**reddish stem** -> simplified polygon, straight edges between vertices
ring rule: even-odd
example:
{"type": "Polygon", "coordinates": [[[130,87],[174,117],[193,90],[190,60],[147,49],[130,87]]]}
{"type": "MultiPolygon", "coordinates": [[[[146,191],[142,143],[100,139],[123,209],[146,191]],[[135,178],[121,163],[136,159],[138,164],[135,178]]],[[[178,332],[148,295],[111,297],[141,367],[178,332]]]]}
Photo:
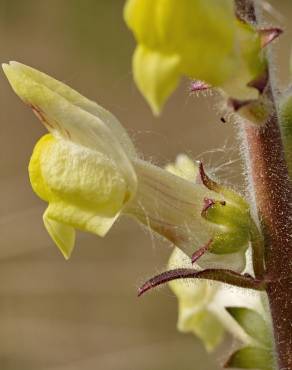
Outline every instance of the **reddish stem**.
{"type": "MultiPolygon", "coordinates": [[[[264,92],[265,97],[270,101],[271,110],[269,119],[263,127],[256,127],[246,122],[242,126],[245,143],[246,165],[249,174],[250,192],[254,202],[264,239],[265,253],[266,278],[271,281],[267,284],[267,291],[272,317],[279,369],[292,370],[292,330],[291,326],[292,320],[292,257],[292,187],[285,158],[274,94],[269,76],[268,84],[264,92]]],[[[236,0],[238,13],[241,17],[250,22],[257,23],[256,14],[253,0],[236,0]]]]}
{"type": "MultiPolygon", "coordinates": [[[[247,165],[250,172],[250,187],[252,191],[264,238],[266,273],[267,278],[272,281],[267,286],[267,290],[273,322],[275,341],[280,369],[292,369],[292,331],[291,327],[292,317],[292,278],[292,253],[292,197],[291,184],[288,174],[287,166],[285,161],[280,131],[276,114],[272,114],[265,127],[258,128],[247,123],[242,126],[246,143],[247,165]]],[[[270,87],[268,93],[272,97],[270,87]]]]}

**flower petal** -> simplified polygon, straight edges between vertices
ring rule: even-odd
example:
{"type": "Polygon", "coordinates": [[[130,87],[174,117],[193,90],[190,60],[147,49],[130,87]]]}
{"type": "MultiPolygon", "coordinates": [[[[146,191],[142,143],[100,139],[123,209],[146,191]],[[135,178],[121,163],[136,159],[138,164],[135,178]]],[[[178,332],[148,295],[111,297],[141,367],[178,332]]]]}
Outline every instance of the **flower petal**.
{"type": "Polygon", "coordinates": [[[46,218],[52,219],[61,223],[63,223],[76,229],[93,233],[99,236],[104,236],[112,226],[118,216],[118,214],[113,217],[102,217],[97,215],[91,210],[86,209],[69,204],[64,202],[60,200],[49,204],[46,213],[46,218]]]}
{"type": "MultiPolygon", "coordinates": [[[[122,145],[110,126],[105,123],[102,119],[86,110],[82,107],[83,101],[74,91],[64,85],[60,85],[46,75],[38,75],[38,73],[19,66],[19,64],[13,63],[9,65],[3,65],[4,71],[15,92],[28,104],[32,107],[37,115],[52,134],[57,137],[61,137],[72,142],[102,153],[113,160],[122,173],[129,187],[129,192],[134,195],[136,187],[136,177],[130,160],[122,145]]],[[[109,122],[111,122],[111,115],[107,115],[103,112],[102,117],[106,116],[109,122]]],[[[111,125],[117,127],[116,121],[111,125]]]]}
{"type": "Polygon", "coordinates": [[[33,68],[17,62],[10,62],[10,66],[21,73],[25,74],[26,78],[29,78],[37,83],[45,86],[54,92],[60,95],[72,104],[77,106],[100,119],[113,133],[115,137],[119,140],[124,150],[128,155],[130,157],[136,157],[136,151],[134,146],[126,131],[115,116],[113,114],[102,107],[95,102],[88,99],[67,85],[33,68]]]}
{"type": "Polygon", "coordinates": [[[262,71],[264,64],[261,48],[260,35],[254,27],[238,20],[235,15],[234,0],[179,0],[127,0],[125,7],[124,16],[127,24],[134,34],[138,44],[134,57],[134,77],[137,85],[156,114],[164,102],[177,85],[180,77],[185,76],[204,81],[212,86],[223,88],[231,97],[246,99],[258,96],[258,91],[246,85],[262,71]]]}
{"type": "Polygon", "coordinates": [[[135,81],[139,89],[150,105],[154,114],[158,114],[169,95],[174,91],[178,84],[180,77],[179,71],[180,63],[180,59],[178,55],[166,55],[151,50],[141,45],[137,47],[133,57],[133,69],[135,81]]]}
{"type": "Polygon", "coordinates": [[[50,134],[45,134],[47,135],[42,136],[35,146],[29,164],[29,176],[32,188],[38,196],[42,199],[47,202],[52,198],[52,193],[45,180],[42,174],[42,170],[41,166],[42,158],[48,151],[51,145],[55,142],[55,138],[50,134]]]}
{"type": "Polygon", "coordinates": [[[225,331],[223,326],[215,315],[211,312],[206,309],[196,312],[188,312],[184,311],[183,304],[179,304],[179,309],[178,330],[184,333],[188,333],[190,332],[194,334],[201,339],[205,346],[208,351],[213,351],[222,341],[225,331]]]}
{"type": "Polygon", "coordinates": [[[50,212],[46,211],[43,217],[44,224],[47,231],[55,243],[58,247],[65,258],[65,259],[69,259],[73,250],[75,242],[75,231],[73,227],[57,221],[51,218],[49,215],[50,212]]]}
{"type": "Polygon", "coordinates": [[[56,139],[51,135],[45,135],[37,144],[32,156],[29,167],[30,177],[33,188],[40,197],[49,202],[59,201],[60,199],[66,203],[71,204],[84,209],[88,209],[93,214],[108,218],[114,217],[123,207],[129,198],[128,186],[119,170],[112,161],[99,152],[91,150],[66,140],[56,139]]]}
{"type": "Polygon", "coordinates": [[[94,233],[103,237],[111,227],[115,221],[128,198],[127,186],[123,178],[115,166],[103,154],[62,139],[56,139],[51,134],[47,134],[39,140],[34,150],[29,167],[30,180],[33,188],[40,197],[50,203],[44,215],[44,223],[48,232],[61,251],[65,258],[69,258],[74,246],[75,236],[74,228],[94,233]]]}
{"type": "MultiPolygon", "coordinates": [[[[208,327],[208,319],[211,326],[213,321],[216,330],[213,334],[217,339],[218,345],[223,334],[223,328],[240,340],[246,343],[250,343],[250,339],[243,330],[227,311],[225,308],[229,306],[236,307],[247,307],[255,310],[264,316],[264,311],[262,303],[263,293],[252,291],[247,292],[246,289],[228,286],[224,284],[220,283],[190,279],[174,280],[168,284],[177,297],[179,304],[179,317],[178,328],[182,331],[192,331],[203,340],[209,349],[216,345],[216,341],[212,342],[211,334],[213,329],[208,327]],[[201,316],[201,324],[197,319],[201,316]],[[205,335],[202,330],[206,330],[205,335]]],[[[168,269],[189,268],[192,266],[190,259],[184,252],[177,248],[173,252],[169,260],[168,269]]],[[[209,264],[207,263],[208,268],[213,268],[209,264]]],[[[227,254],[226,258],[231,256],[227,254]]],[[[195,264],[193,267],[198,268],[195,264]]]]}
{"type": "Polygon", "coordinates": [[[158,22],[154,21],[158,15],[157,9],[157,5],[159,0],[127,0],[124,9],[124,17],[125,21],[129,28],[131,28],[135,35],[136,39],[140,42],[145,43],[152,46],[158,46],[159,40],[159,33],[157,25],[158,22]]]}
{"type": "Polygon", "coordinates": [[[172,173],[177,176],[179,176],[187,180],[191,181],[195,183],[197,181],[197,177],[199,174],[199,167],[191,158],[184,154],[179,154],[176,159],[175,163],[171,163],[165,166],[165,168],[168,172],[172,173]]]}
{"type": "MultiPolygon", "coordinates": [[[[202,340],[207,350],[212,351],[221,341],[224,334],[224,330],[223,326],[215,315],[208,309],[208,305],[212,302],[219,286],[211,283],[205,280],[174,280],[169,283],[169,286],[178,298],[178,330],[185,333],[191,332],[202,340]]],[[[193,267],[190,258],[179,249],[175,248],[170,258],[168,265],[168,269],[185,268],[189,268],[193,267]]]]}

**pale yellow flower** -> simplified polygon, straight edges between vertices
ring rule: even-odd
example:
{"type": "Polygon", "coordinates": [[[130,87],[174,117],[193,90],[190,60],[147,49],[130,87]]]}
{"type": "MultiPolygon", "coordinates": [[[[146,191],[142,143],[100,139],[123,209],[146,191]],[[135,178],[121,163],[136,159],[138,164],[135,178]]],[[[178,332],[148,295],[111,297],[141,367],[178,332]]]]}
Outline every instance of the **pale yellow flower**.
{"type": "Polygon", "coordinates": [[[213,86],[222,88],[230,95],[234,97],[244,99],[256,96],[257,92],[246,85],[259,74],[263,67],[263,62],[261,56],[261,43],[259,34],[249,25],[238,20],[235,15],[234,0],[127,0],[124,10],[124,17],[128,26],[133,32],[138,44],[133,57],[133,73],[136,84],[150,105],[155,114],[159,113],[165,101],[177,86],[182,76],[185,76],[204,81],[213,86]]]}
{"type": "Polygon", "coordinates": [[[132,157],[136,156],[134,147],[126,132],[114,116],[95,103],[87,99],[64,84],[36,70],[16,62],[12,62],[8,65],[3,65],[3,69],[13,88],[23,101],[31,107],[51,134],[47,135],[40,139],[35,148],[30,162],[29,169],[31,184],[36,193],[49,204],[44,216],[44,223],[47,230],[66,258],[70,256],[75,240],[75,229],[86,230],[102,236],[108,231],[123,207],[135,195],[137,184],[137,178],[131,162],[132,157]]]}
{"type": "MultiPolygon", "coordinates": [[[[192,333],[201,339],[208,351],[212,351],[221,343],[225,332],[228,332],[243,343],[251,345],[258,345],[258,343],[246,333],[243,329],[229,314],[225,307],[236,307],[252,309],[267,319],[262,301],[264,293],[256,291],[248,291],[242,288],[226,286],[221,283],[197,279],[187,279],[183,280],[174,280],[169,282],[169,286],[176,296],[178,301],[178,318],[177,327],[180,332],[185,333],[192,333]]],[[[193,268],[199,266],[192,266],[188,257],[180,250],[177,247],[172,253],[168,265],[168,269],[193,268]]]]}
{"type": "Polygon", "coordinates": [[[30,106],[50,133],[42,137],[36,145],[31,158],[29,169],[30,178],[33,189],[49,205],[43,216],[46,229],[65,257],[69,258],[75,244],[75,230],[84,230],[103,237],[120,214],[133,217],[183,250],[190,256],[211,239],[217,240],[214,250],[207,251],[199,262],[203,266],[230,268],[241,272],[245,265],[245,250],[248,245],[249,234],[243,227],[241,232],[232,220],[233,212],[243,224],[246,222],[245,205],[239,205],[226,193],[219,194],[206,188],[203,183],[197,183],[190,178],[198,168],[188,158],[181,156],[172,172],[178,171],[176,175],[142,160],[137,155],[133,144],[118,120],[110,113],[64,84],[36,70],[16,62],[2,66],[14,90],[26,104],[30,106]],[[221,238],[222,230],[232,231],[236,238],[236,243],[232,244],[230,238],[221,238]],[[206,198],[216,203],[202,218],[202,212],[206,204],[206,198]],[[185,171],[189,176],[176,176],[185,171]]]}

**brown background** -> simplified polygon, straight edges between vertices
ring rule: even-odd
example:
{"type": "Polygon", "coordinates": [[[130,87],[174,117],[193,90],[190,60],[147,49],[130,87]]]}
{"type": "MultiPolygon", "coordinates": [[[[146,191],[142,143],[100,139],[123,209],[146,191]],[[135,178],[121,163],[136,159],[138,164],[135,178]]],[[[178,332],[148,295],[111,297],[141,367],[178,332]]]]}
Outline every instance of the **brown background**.
{"type": "MultiPolygon", "coordinates": [[[[88,234],[79,234],[76,248],[70,262],[65,262],[43,228],[41,215],[46,206],[32,193],[27,176],[27,166],[33,146],[44,130],[37,120],[13,93],[1,73],[0,78],[0,170],[1,176],[0,213],[0,370],[94,370],[216,370],[215,357],[222,362],[225,354],[223,347],[214,355],[207,357],[201,344],[193,336],[179,334],[176,330],[176,300],[166,287],[140,299],[136,298],[136,289],[144,279],[163,269],[171,250],[167,244],[155,239],[133,222],[125,219],[120,220],[104,240],[88,234]]],[[[224,180],[240,180],[240,167],[238,163],[228,166],[224,164],[238,157],[237,145],[233,138],[235,130],[232,123],[222,124],[214,106],[218,99],[189,96],[187,83],[183,84],[170,100],[160,119],[153,118],[145,102],[137,91],[132,80],[130,62],[134,43],[122,20],[123,0],[0,0],[0,54],[2,62],[16,60],[35,67],[67,83],[115,113],[129,132],[142,156],[147,159],[162,165],[175,158],[176,153],[186,152],[194,158],[203,157],[212,163],[224,180]],[[216,152],[204,153],[215,148],[216,152]]],[[[292,13],[291,0],[273,2],[283,14],[286,33],[276,47],[281,56],[277,58],[277,69],[282,81],[287,83],[288,65],[291,44],[291,28],[289,24],[292,13]]]]}

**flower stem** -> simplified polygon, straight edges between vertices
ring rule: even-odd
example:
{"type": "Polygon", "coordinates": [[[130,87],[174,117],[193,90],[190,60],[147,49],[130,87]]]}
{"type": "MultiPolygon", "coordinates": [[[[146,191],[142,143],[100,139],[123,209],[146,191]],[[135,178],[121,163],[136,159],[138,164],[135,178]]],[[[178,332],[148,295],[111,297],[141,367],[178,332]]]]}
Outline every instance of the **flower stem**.
{"type": "MultiPolygon", "coordinates": [[[[292,369],[292,330],[291,326],[292,318],[292,199],[292,187],[285,158],[275,97],[272,84],[270,70],[268,82],[263,94],[270,103],[271,110],[267,121],[264,126],[258,127],[246,122],[242,122],[242,133],[244,144],[246,166],[249,176],[249,184],[250,194],[255,206],[255,211],[258,217],[264,239],[265,253],[265,277],[270,281],[267,285],[267,293],[272,317],[276,350],[279,369],[284,370],[292,369]]],[[[253,0],[236,0],[238,15],[244,19],[255,24],[257,20],[256,11],[253,0]]]]}

